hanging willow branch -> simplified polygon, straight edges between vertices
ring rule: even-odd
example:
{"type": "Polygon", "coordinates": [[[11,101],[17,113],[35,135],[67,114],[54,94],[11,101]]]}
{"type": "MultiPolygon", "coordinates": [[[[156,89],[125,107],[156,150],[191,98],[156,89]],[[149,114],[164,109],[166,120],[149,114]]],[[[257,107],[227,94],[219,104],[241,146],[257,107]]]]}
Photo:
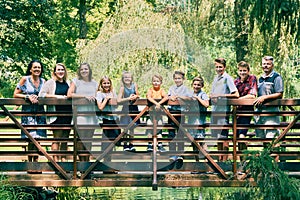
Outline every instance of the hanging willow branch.
{"type": "Polygon", "coordinates": [[[297,34],[296,38],[298,38],[300,33],[299,32],[299,25],[300,27],[299,16],[300,18],[299,9],[300,4],[299,0],[265,0],[263,1],[245,1],[249,3],[246,8],[248,7],[250,12],[250,16],[251,30],[253,30],[254,22],[257,22],[259,29],[263,33],[265,37],[274,33],[278,36],[280,35],[280,29],[282,25],[287,25],[287,31],[292,34],[295,33],[297,34]]]}

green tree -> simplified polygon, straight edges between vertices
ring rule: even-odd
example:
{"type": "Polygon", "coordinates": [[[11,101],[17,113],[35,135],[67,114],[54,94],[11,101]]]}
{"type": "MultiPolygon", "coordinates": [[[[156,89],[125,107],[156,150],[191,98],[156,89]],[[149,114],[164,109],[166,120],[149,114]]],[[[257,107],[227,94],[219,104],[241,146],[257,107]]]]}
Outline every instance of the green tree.
{"type": "Polygon", "coordinates": [[[1,75],[0,80],[1,96],[11,97],[16,83],[25,72],[27,64],[31,59],[40,59],[46,66],[45,78],[50,78],[51,71],[55,62],[64,62],[68,68],[75,71],[78,65],[78,48],[81,49],[81,44],[91,39],[95,38],[96,32],[98,33],[103,22],[110,14],[114,12],[116,0],[73,1],[69,0],[54,0],[50,1],[40,0],[22,0],[18,1],[6,0],[0,0],[0,39],[1,43],[0,50],[0,73],[1,75]]]}
{"type": "Polygon", "coordinates": [[[4,76],[0,76],[2,89],[1,94],[3,96],[11,97],[17,80],[22,75],[24,75],[27,63],[33,59],[40,59],[46,64],[52,56],[52,42],[49,35],[53,29],[51,23],[51,19],[54,13],[54,6],[51,1],[35,0],[22,0],[18,1],[6,0],[0,0],[0,44],[1,42],[0,51],[0,56],[1,72],[4,76]],[[8,80],[6,76],[10,77],[8,80]]]}
{"type": "Polygon", "coordinates": [[[270,144],[270,146],[262,151],[248,151],[244,154],[250,155],[247,159],[247,164],[246,168],[250,171],[251,175],[254,179],[259,189],[258,192],[259,196],[263,197],[264,200],[279,200],[283,199],[290,200],[299,199],[300,197],[299,186],[300,188],[300,181],[295,178],[289,177],[284,171],[280,170],[277,162],[270,155],[273,150],[270,144]]]}
{"type": "MultiPolygon", "coordinates": [[[[49,34],[53,28],[51,24],[51,19],[54,12],[54,6],[51,1],[35,0],[19,0],[21,1],[0,0],[0,6],[1,20],[0,39],[1,44],[0,51],[0,55],[3,60],[11,59],[15,62],[20,62],[24,63],[33,58],[41,58],[45,57],[47,58],[51,57],[51,53],[52,45],[49,34]]],[[[16,68],[21,72],[24,71],[20,68],[16,68]]]]}

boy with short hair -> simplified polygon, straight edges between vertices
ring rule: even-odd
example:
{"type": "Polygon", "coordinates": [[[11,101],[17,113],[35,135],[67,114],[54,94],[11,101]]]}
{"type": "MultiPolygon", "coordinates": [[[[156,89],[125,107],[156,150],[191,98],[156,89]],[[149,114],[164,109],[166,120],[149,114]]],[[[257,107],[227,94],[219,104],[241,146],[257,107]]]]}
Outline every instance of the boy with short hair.
{"type": "MultiPolygon", "coordinates": [[[[223,58],[219,58],[215,59],[215,68],[217,75],[214,79],[212,86],[211,94],[210,96],[212,104],[212,108],[211,123],[214,124],[221,125],[225,125],[229,124],[229,117],[227,116],[216,116],[215,117],[214,112],[222,112],[226,113],[226,112],[230,111],[230,106],[225,105],[218,105],[218,99],[221,98],[238,98],[239,94],[234,82],[233,78],[228,74],[226,72],[226,60],[223,58]]],[[[212,137],[216,137],[221,139],[225,139],[228,138],[228,129],[224,129],[220,130],[221,129],[213,130],[212,128],[211,133],[212,133],[212,137]]],[[[229,146],[228,142],[224,142],[222,143],[218,143],[218,150],[224,150],[228,151],[229,150],[229,146]]],[[[218,160],[223,161],[227,160],[227,156],[220,156],[218,160]]]]}
{"type": "MultiPolygon", "coordinates": [[[[256,98],[257,92],[257,80],[256,76],[250,74],[250,66],[247,62],[243,61],[240,61],[237,66],[238,68],[238,74],[239,76],[234,81],[235,84],[238,90],[240,96],[239,99],[252,99],[256,98]]],[[[251,120],[253,116],[238,116],[237,119],[237,124],[241,124],[250,125],[251,120]]],[[[239,138],[243,138],[247,135],[248,129],[238,129],[237,132],[237,137],[239,138]]],[[[238,106],[236,111],[254,111],[254,107],[252,106],[238,106]]],[[[247,149],[247,147],[246,143],[240,142],[238,144],[238,149],[241,151],[247,149]]]]}
{"type": "MultiPolygon", "coordinates": [[[[183,83],[185,79],[185,73],[180,71],[175,71],[173,75],[173,79],[175,84],[170,87],[168,93],[169,99],[170,101],[183,100],[188,100],[192,98],[192,93],[183,83]]],[[[186,107],[179,105],[172,105],[168,107],[169,111],[185,111],[186,107]]],[[[181,156],[171,156],[170,159],[171,162],[177,162],[179,163],[178,168],[182,167],[183,159],[181,156]]],[[[172,139],[174,138],[176,134],[174,129],[170,129],[168,137],[172,139]]],[[[176,151],[176,143],[169,143],[169,150],[172,151],[176,151]]],[[[180,123],[184,123],[185,119],[185,118],[180,116],[176,116],[175,119],[180,123]]],[[[184,150],[184,143],[178,143],[178,150],[184,150]]],[[[169,118],[168,123],[172,125],[175,125],[173,121],[169,118]]],[[[179,134],[183,134],[182,133],[178,132],[178,128],[176,129],[179,134]]]]}

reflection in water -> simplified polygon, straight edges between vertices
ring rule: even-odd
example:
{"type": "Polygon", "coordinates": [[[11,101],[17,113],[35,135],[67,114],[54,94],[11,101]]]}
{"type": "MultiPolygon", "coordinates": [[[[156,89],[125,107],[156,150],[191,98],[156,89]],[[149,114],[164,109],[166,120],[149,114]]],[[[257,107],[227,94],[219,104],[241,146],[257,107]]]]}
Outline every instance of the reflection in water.
{"type": "Polygon", "coordinates": [[[154,199],[152,200],[163,199],[169,200],[178,199],[202,199],[200,194],[200,188],[190,188],[186,187],[174,188],[165,188],[167,187],[158,188],[158,191],[153,191],[151,187],[137,187],[125,188],[121,187],[121,188],[117,187],[119,188],[89,188],[86,192],[88,193],[89,199],[94,199],[109,200],[113,199],[118,200],[120,199],[125,200],[145,200],[154,199]]]}
{"type": "Polygon", "coordinates": [[[97,187],[99,188],[86,188],[86,190],[81,192],[81,199],[98,200],[136,200],[178,200],[216,200],[255,199],[261,199],[257,193],[257,188],[245,187],[240,187],[236,188],[232,187],[204,187],[200,188],[192,187],[188,187],[170,188],[164,187],[158,188],[158,191],[153,191],[151,187],[119,187],[115,188],[111,187],[103,188],[97,187]]]}

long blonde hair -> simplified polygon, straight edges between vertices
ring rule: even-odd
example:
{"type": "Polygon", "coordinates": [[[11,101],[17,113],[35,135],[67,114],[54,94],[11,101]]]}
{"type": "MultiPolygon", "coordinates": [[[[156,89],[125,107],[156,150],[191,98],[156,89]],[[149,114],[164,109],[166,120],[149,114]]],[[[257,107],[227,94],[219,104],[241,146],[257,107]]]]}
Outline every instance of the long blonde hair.
{"type": "Polygon", "coordinates": [[[65,71],[64,78],[63,76],[63,81],[66,81],[67,79],[68,74],[67,76],[67,70],[64,64],[62,63],[57,63],[54,68],[52,73],[52,77],[56,80],[57,80],[57,76],[55,72],[56,72],[56,68],[59,66],[63,67],[65,71]]]}
{"type": "Polygon", "coordinates": [[[133,82],[133,76],[131,72],[127,71],[123,71],[122,74],[122,76],[121,83],[124,87],[125,85],[124,81],[125,75],[130,75],[131,77],[131,83],[130,84],[134,83],[133,82]]]}
{"type": "Polygon", "coordinates": [[[98,91],[104,92],[104,88],[102,86],[102,82],[103,84],[104,80],[108,80],[110,83],[109,93],[110,92],[114,91],[113,90],[112,82],[110,78],[106,76],[104,76],[104,77],[100,79],[98,89],[98,91]]]}

